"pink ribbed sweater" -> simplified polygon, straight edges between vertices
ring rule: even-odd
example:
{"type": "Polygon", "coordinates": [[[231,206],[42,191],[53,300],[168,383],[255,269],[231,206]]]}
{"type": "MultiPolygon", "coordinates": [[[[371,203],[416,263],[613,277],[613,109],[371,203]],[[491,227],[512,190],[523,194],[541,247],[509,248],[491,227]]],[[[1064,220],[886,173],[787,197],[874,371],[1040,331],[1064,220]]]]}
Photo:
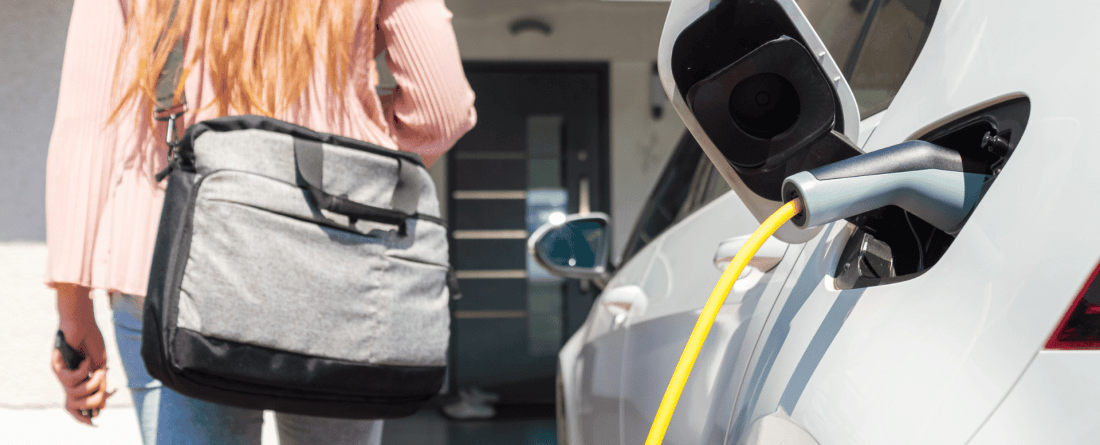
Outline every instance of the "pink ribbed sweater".
{"type": "MultiPolygon", "coordinates": [[[[153,175],[165,166],[165,146],[159,140],[165,129],[162,122],[151,137],[130,116],[106,124],[115,103],[112,88],[116,60],[124,33],[124,4],[117,0],[75,0],[64,58],[56,119],[49,147],[46,181],[46,208],[48,259],[45,281],[50,286],[68,283],[144,296],[165,184],[157,184],[153,175]]],[[[323,66],[314,71],[306,99],[278,118],[324,132],[338,134],[422,155],[427,163],[433,162],[475,124],[474,96],[463,73],[449,13],[442,0],[374,0],[376,23],[369,23],[370,15],[359,11],[360,23],[345,110],[333,111],[338,100],[325,88],[323,66]],[[398,86],[385,105],[374,90],[377,74],[373,56],[383,49],[398,86]]],[[[207,68],[200,63],[190,74],[184,90],[192,111],[184,116],[184,125],[215,117],[215,107],[202,108],[210,101],[212,86],[207,68]]]]}

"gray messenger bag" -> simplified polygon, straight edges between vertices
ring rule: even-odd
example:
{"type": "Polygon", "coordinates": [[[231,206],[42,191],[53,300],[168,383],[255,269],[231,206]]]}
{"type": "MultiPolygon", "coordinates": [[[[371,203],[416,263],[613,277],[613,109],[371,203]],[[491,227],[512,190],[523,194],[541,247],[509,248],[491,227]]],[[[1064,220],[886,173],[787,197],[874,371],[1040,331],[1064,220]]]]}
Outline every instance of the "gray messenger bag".
{"type": "Polygon", "coordinates": [[[440,392],[444,380],[449,334],[449,300],[457,295],[457,282],[448,264],[447,236],[434,186],[419,156],[258,116],[229,116],[193,124],[176,140],[175,121],[185,108],[185,98],[176,104],[174,94],[182,68],[183,44],[179,39],[171,50],[157,85],[157,115],[168,121],[170,164],[157,180],[168,179],[144,308],[141,355],[150,374],[180,394],[227,405],[317,416],[349,418],[393,418],[412,414],[440,392]]]}
{"type": "Polygon", "coordinates": [[[178,393],[222,404],[318,416],[353,418],[384,418],[410,415],[440,391],[444,379],[449,330],[450,275],[447,238],[433,184],[418,156],[258,116],[231,116],[198,123],[188,128],[175,147],[174,160],[166,173],[168,180],[144,311],[142,356],[150,374],[178,393]]]}

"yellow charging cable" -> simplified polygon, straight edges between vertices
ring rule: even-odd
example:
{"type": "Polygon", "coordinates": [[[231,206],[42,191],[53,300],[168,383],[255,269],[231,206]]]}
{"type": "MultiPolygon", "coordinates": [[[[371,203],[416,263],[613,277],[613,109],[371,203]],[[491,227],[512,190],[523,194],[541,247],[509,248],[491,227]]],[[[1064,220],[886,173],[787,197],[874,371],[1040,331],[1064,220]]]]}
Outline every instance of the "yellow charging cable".
{"type": "Polygon", "coordinates": [[[737,279],[745,267],[769,237],[773,234],[785,223],[802,211],[799,201],[790,201],[781,207],[762,223],[738,252],[723,273],[702,311],[692,332],[676,367],[659,407],[644,445],[661,445],[675,409],[692,369],[719,311],[737,279]]]}

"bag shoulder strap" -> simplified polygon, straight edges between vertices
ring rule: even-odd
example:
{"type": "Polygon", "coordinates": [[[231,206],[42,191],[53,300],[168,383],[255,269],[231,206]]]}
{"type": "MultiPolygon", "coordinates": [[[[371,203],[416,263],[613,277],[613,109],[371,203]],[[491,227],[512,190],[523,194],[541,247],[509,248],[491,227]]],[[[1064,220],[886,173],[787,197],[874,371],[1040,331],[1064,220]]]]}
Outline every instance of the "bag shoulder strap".
{"type": "Polygon", "coordinates": [[[181,92],[179,104],[175,104],[175,92],[182,73],[184,53],[183,39],[179,38],[176,42],[159,74],[156,86],[156,120],[167,120],[173,116],[177,117],[186,110],[186,97],[181,92]]]}
{"type": "MultiPolygon", "coordinates": [[[[177,116],[185,111],[186,105],[186,97],[181,93],[180,104],[174,103],[175,91],[179,82],[182,72],[184,53],[183,38],[181,35],[175,42],[167,57],[166,61],[159,74],[156,86],[156,120],[167,120],[173,114],[177,116]]],[[[173,3],[168,22],[169,24],[173,23],[177,14],[179,4],[178,0],[173,3]]],[[[163,43],[163,33],[154,47],[154,52],[163,43]]]]}
{"type": "MultiPolygon", "coordinates": [[[[181,35],[175,42],[158,76],[155,92],[156,96],[155,120],[160,121],[167,121],[165,141],[169,148],[169,162],[176,157],[175,149],[178,144],[176,121],[187,109],[186,96],[181,91],[179,104],[175,103],[175,93],[183,71],[184,47],[183,37],[181,35]]],[[[177,0],[173,4],[168,23],[170,24],[175,20],[179,5],[177,0]]],[[[162,34],[155,48],[164,43],[162,34]]]]}

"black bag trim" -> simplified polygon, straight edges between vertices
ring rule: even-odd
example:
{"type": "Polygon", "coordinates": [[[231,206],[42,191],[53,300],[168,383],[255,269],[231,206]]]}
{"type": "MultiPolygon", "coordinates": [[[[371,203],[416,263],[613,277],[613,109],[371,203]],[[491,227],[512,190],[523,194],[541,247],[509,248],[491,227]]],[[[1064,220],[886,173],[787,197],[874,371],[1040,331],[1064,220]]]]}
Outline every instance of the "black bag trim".
{"type": "MultiPolygon", "coordinates": [[[[191,370],[180,371],[181,381],[187,381],[212,388],[214,391],[207,393],[217,398],[210,400],[219,403],[226,403],[227,394],[238,394],[275,399],[292,399],[309,402],[328,401],[363,404],[400,405],[411,403],[424,402],[430,400],[431,396],[413,397],[377,396],[346,394],[340,394],[332,392],[320,392],[308,390],[297,390],[235,380],[191,370]]],[[[262,409],[271,409],[271,401],[265,401],[255,407],[262,409]]]]}
{"type": "Polygon", "coordinates": [[[363,400],[363,397],[406,398],[418,400],[437,394],[442,385],[445,373],[445,366],[412,366],[376,365],[359,362],[306,355],[260,346],[207,337],[186,328],[178,328],[171,349],[184,372],[196,372],[233,381],[274,388],[286,388],[274,392],[291,393],[331,394],[330,399],[363,400]]]}
{"type": "Polygon", "coordinates": [[[170,343],[177,317],[180,286],[189,255],[194,207],[199,187],[193,172],[176,169],[170,173],[170,179],[165,195],[153,256],[150,277],[144,304],[141,355],[150,375],[164,382],[175,382],[177,377],[171,372],[172,364],[165,348],[170,343]]]}
{"type": "Polygon", "coordinates": [[[186,155],[188,159],[193,160],[193,146],[196,139],[207,131],[223,132],[254,129],[264,130],[289,135],[297,139],[322,143],[357,150],[410,162],[417,166],[424,167],[421,157],[415,153],[389,149],[370,143],[342,136],[325,133],[317,132],[305,127],[268,117],[253,115],[238,115],[221,117],[195,123],[187,129],[181,141],[179,149],[181,155],[186,155]]]}
{"type": "Polygon", "coordinates": [[[224,379],[195,372],[182,372],[171,389],[183,395],[216,403],[227,404],[248,409],[269,410],[287,413],[338,418],[361,419],[377,419],[406,417],[413,414],[425,405],[431,398],[419,400],[393,399],[372,399],[346,400],[345,398],[323,397],[310,393],[287,394],[285,390],[280,394],[272,394],[272,389],[224,379]]]}

